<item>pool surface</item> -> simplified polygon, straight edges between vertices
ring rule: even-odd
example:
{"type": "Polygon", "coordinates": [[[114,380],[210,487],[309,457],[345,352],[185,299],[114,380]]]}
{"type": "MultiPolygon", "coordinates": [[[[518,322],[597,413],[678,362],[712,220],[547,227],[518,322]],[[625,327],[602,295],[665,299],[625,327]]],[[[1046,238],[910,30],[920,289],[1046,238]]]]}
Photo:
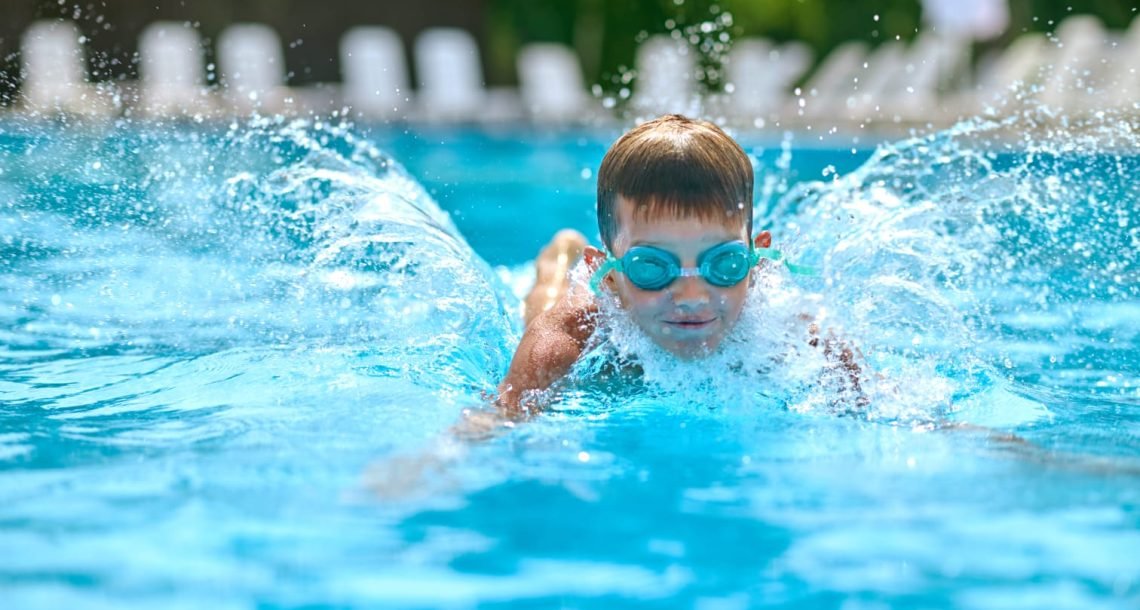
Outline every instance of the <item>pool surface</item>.
{"type": "Polygon", "coordinates": [[[700,608],[1140,608],[1140,370],[1140,140],[1131,124],[1110,122],[1051,132],[979,123],[877,148],[820,148],[794,137],[738,136],[757,161],[757,220],[792,257],[822,270],[818,278],[796,278],[770,267],[749,296],[750,312],[723,353],[697,365],[672,362],[645,345],[612,313],[607,337],[562,385],[548,412],[477,442],[446,441],[464,409],[484,409],[520,337],[519,298],[532,280],[531,258],[556,230],[570,225],[595,238],[594,171],[615,133],[372,129],[329,123],[270,120],[226,126],[135,124],[80,128],[10,119],[0,124],[0,593],[3,608],[700,608]],[[803,309],[861,349],[865,366],[876,373],[870,407],[851,411],[820,375],[820,360],[785,321],[803,309]],[[636,361],[638,376],[605,374],[606,360],[636,361]]]}

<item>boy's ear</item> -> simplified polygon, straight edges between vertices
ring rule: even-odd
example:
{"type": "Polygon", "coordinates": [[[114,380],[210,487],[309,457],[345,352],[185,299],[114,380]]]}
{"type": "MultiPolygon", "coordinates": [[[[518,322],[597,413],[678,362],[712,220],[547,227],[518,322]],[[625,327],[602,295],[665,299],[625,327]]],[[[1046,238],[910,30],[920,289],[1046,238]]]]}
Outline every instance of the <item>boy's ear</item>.
{"type": "MultiPolygon", "coordinates": [[[[599,249],[592,246],[586,246],[583,250],[583,254],[584,260],[591,274],[595,273],[604,263],[607,257],[606,253],[599,249]]],[[[612,289],[614,289],[614,274],[608,273],[601,281],[612,289]]]]}
{"type": "MultiPolygon", "coordinates": [[[[767,248],[771,247],[772,240],[770,231],[762,231],[757,234],[754,240],[754,244],[756,248],[767,248]]],[[[762,268],[769,263],[767,260],[761,260],[758,267],[762,268]]],[[[755,280],[755,274],[750,274],[750,286],[755,280]]]]}
{"type": "Polygon", "coordinates": [[[771,247],[772,239],[770,231],[761,231],[755,238],[754,243],[757,248],[767,248],[771,247]]]}
{"type": "Polygon", "coordinates": [[[588,245],[583,248],[583,255],[588,268],[592,271],[600,267],[603,263],[606,257],[605,253],[597,248],[588,245]]]}

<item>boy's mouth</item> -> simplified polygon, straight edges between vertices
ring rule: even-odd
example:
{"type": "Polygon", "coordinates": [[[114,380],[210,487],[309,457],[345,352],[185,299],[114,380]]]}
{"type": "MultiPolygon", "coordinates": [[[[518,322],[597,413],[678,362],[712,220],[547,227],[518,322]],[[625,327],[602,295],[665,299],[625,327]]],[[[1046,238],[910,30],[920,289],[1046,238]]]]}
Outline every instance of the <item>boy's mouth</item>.
{"type": "Polygon", "coordinates": [[[664,323],[669,327],[686,330],[698,330],[706,328],[710,326],[715,322],[715,318],[685,318],[681,319],[665,320],[664,323]]]}

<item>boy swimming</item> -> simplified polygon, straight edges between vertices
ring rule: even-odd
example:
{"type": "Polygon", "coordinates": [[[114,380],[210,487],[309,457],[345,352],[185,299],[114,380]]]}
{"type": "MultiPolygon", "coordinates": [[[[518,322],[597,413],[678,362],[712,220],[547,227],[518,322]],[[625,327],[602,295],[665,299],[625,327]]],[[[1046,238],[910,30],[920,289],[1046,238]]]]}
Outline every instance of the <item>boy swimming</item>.
{"type": "MultiPolygon", "coordinates": [[[[639,333],[674,359],[697,362],[712,361],[749,309],[766,305],[750,302],[750,282],[759,281],[758,267],[777,261],[796,271],[772,246],[772,235],[766,230],[752,236],[753,166],[739,144],[712,123],[670,114],[638,126],[618,139],[606,154],[598,171],[597,202],[599,230],[605,250],[589,247],[581,234],[570,230],[558,233],[536,260],[537,281],[524,302],[526,329],[495,399],[496,409],[465,409],[459,422],[425,452],[388,458],[367,471],[367,486],[380,498],[431,494],[430,477],[463,460],[468,442],[490,439],[542,407],[541,393],[566,376],[589,347],[600,326],[603,301],[616,301],[616,314],[625,317],[639,333]],[[584,266],[586,281],[572,281],[574,264],[584,266]]],[[[819,330],[809,317],[796,314],[793,321],[805,328],[803,346],[814,352],[821,367],[808,367],[807,382],[824,388],[824,394],[834,400],[834,412],[865,413],[870,400],[864,389],[865,375],[849,346],[819,330]]],[[[937,428],[985,435],[1013,455],[1081,470],[1117,471],[1121,468],[1078,457],[1061,460],[1016,436],[958,422],[937,422],[937,428]]],[[[783,354],[766,354],[770,363],[787,364],[783,354]]],[[[795,351],[795,342],[780,345],[795,351]]],[[[742,338],[751,347],[752,336],[742,338]]]]}
{"type": "MultiPolygon", "coordinates": [[[[510,414],[530,409],[528,397],[548,388],[567,373],[581,356],[597,326],[598,299],[604,291],[615,298],[619,308],[649,340],[678,359],[696,360],[714,353],[737,322],[746,304],[750,277],[762,259],[780,260],[779,252],[771,249],[772,235],[765,230],[752,237],[753,165],[741,146],[713,123],[670,114],[640,125],[619,138],[607,152],[597,174],[597,215],[604,251],[586,245],[584,237],[570,230],[559,233],[536,261],[537,281],[525,303],[526,329],[499,390],[496,403],[510,414]],[[570,281],[568,269],[580,255],[592,276],[588,286],[570,281]]],[[[860,372],[850,349],[832,340],[821,341],[814,326],[809,341],[844,370],[851,389],[860,392],[860,372]]]]}

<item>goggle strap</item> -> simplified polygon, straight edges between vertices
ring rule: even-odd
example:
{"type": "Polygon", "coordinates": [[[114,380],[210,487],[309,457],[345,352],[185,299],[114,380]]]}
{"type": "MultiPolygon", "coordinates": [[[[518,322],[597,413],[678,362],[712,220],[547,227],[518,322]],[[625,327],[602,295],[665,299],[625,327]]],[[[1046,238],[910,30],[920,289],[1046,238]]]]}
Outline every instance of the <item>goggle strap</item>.
{"type": "Polygon", "coordinates": [[[785,261],[785,265],[792,274],[810,277],[815,277],[819,275],[819,271],[813,267],[803,265],[795,264],[785,261]]]}
{"type": "Polygon", "coordinates": [[[750,259],[752,266],[758,264],[761,259],[767,259],[776,262],[782,262],[791,274],[803,276],[819,276],[818,270],[812,267],[803,265],[795,264],[785,260],[781,251],[773,248],[753,248],[750,259]]]}
{"type": "Polygon", "coordinates": [[[755,266],[762,259],[767,259],[778,263],[783,257],[782,251],[772,248],[753,248],[751,251],[750,259],[751,266],[755,266]]]}
{"type": "Polygon", "coordinates": [[[615,270],[621,272],[622,268],[621,264],[621,260],[613,257],[607,253],[607,255],[601,266],[592,274],[590,281],[590,289],[597,295],[601,296],[601,283],[607,274],[615,270]]]}

